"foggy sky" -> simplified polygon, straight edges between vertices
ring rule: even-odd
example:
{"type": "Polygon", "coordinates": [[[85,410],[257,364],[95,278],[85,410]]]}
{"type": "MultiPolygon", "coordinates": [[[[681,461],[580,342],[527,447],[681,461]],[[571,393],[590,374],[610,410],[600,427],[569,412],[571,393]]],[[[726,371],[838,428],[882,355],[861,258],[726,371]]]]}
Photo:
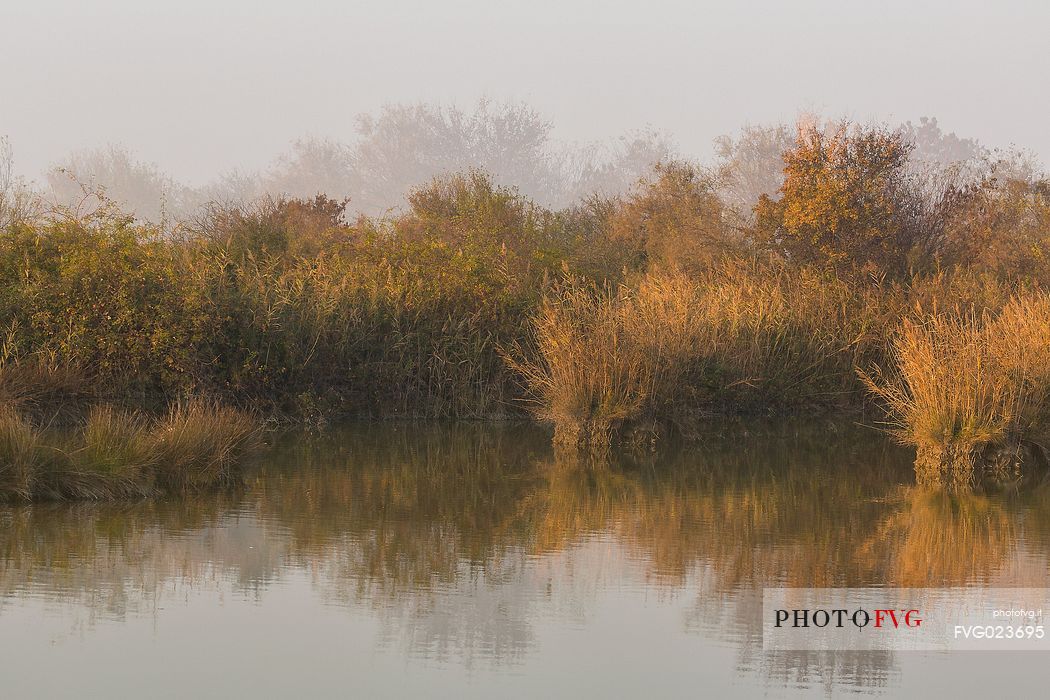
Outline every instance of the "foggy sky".
{"type": "Polygon", "coordinates": [[[669,131],[687,155],[709,155],[713,138],[748,123],[791,121],[802,110],[866,120],[902,121],[937,116],[943,128],[994,146],[1030,147],[1044,164],[1050,151],[1047,27],[1050,23],[1050,3],[1017,0],[906,2],[813,1],[767,2],[672,0],[582,2],[571,0],[386,0],[382,2],[238,0],[183,0],[165,3],[136,0],[0,0],[0,134],[11,137],[17,171],[35,177],[72,150],[121,143],[180,179],[201,182],[224,170],[260,168],[297,137],[313,135],[353,141],[354,116],[391,102],[422,101],[470,106],[480,97],[527,101],[555,124],[555,136],[570,141],[603,140],[646,125],[669,131]]]}

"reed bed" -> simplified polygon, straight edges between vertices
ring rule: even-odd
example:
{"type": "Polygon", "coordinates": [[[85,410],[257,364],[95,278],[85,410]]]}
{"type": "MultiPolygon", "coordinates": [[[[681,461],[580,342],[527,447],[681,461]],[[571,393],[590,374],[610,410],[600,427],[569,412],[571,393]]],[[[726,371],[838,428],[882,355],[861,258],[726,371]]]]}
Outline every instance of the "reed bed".
{"type": "Polygon", "coordinates": [[[531,360],[519,351],[511,362],[526,379],[536,417],[554,424],[558,443],[605,444],[633,428],[673,423],[688,430],[690,421],[710,414],[787,407],[825,408],[854,402],[859,392],[853,369],[857,360],[877,351],[883,319],[871,295],[832,281],[791,272],[776,266],[728,261],[698,276],[674,272],[651,274],[613,289],[571,283],[547,298],[534,319],[531,360]]]}

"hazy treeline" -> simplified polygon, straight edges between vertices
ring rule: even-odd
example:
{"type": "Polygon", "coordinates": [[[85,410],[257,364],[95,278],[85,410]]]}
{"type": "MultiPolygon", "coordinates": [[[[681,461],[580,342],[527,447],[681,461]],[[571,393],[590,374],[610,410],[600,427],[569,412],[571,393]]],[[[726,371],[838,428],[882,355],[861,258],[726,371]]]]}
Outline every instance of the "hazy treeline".
{"type": "Polygon", "coordinates": [[[404,206],[409,190],[441,175],[477,168],[489,173],[496,183],[515,187],[538,203],[557,208],[596,192],[614,194],[624,191],[656,162],[675,156],[676,148],[668,136],[650,128],[631,132],[610,143],[564,144],[553,139],[551,123],[525,104],[482,101],[470,109],[422,104],[388,105],[375,115],[359,115],[354,125],[355,136],[350,142],[310,136],[295,141],[268,166],[257,172],[230,171],[201,186],[181,183],[120,145],[75,152],[53,165],[40,188],[44,197],[64,206],[77,206],[86,196],[101,189],[112,200],[144,220],[171,225],[191,216],[208,202],[247,203],[266,196],[311,198],[320,193],[337,200],[350,199],[349,212],[378,215],[404,206]]]}
{"type": "MultiPolygon", "coordinates": [[[[626,192],[657,163],[683,157],[670,136],[650,128],[628,133],[611,143],[565,144],[552,138],[553,124],[526,104],[482,101],[469,110],[421,103],[385,106],[377,115],[360,115],[355,122],[355,137],[349,141],[309,136],[296,141],[267,167],[258,172],[229,171],[202,185],[183,184],[120,145],[74,152],[52,166],[43,182],[33,187],[41,200],[67,207],[91,206],[92,194],[101,191],[124,210],[152,223],[172,226],[192,216],[210,202],[245,204],[266,197],[311,198],[320,193],[336,200],[350,199],[349,212],[376,216],[404,207],[406,193],[436,177],[477,168],[488,173],[496,184],[514,187],[523,195],[546,207],[562,208],[597,193],[608,197],[626,192]]],[[[720,137],[715,143],[716,164],[710,166],[724,176],[722,194],[734,207],[747,212],[761,194],[773,194],[782,178],[780,156],[794,141],[794,129],[786,125],[744,127],[737,135],[720,137]]],[[[914,147],[912,161],[917,168],[955,167],[954,177],[979,177],[991,160],[1001,157],[973,140],[942,132],[936,120],[923,118],[918,124],[905,123],[900,130],[914,147]]],[[[12,189],[10,143],[0,153],[0,175],[9,174],[0,184],[12,189]]]]}

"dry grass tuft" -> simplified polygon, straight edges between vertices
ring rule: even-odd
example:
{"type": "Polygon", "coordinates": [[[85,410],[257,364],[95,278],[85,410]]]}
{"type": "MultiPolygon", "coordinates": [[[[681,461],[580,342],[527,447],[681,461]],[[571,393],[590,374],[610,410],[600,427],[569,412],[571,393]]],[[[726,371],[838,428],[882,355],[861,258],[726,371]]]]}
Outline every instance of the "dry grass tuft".
{"type": "Polygon", "coordinates": [[[0,499],[9,498],[28,499],[32,490],[32,480],[39,463],[40,437],[37,430],[11,406],[0,405],[0,499]]]}
{"type": "Polygon", "coordinates": [[[539,354],[539,361],[513,361],[537,399],[536,416],[555,424],[555,442],[562,444],[592,443],[607,444],[612,436],[612,431],[624,421],[638,416],[648,402],[658,377],[658,363],[628,333],[628,320],[632,310],[632,303],[625,289],[616,290],[570,285],[545,299],[535,318],[535,340],[539,354]]]}
{"type": "Polygon", "coordinates": [[[915,445],[918,451],[917,469],[922,477],[931,479],[972,480],[976,461],[985,447],[1039,439],[1048,426],[1047,400],[1050,395],[1050,295],[1028,294],[1011,300],[998,313],[954,312],[930,315],[919,321],[904,319],[892,342],[893,370],[861,375],[870,390],[888,405],[895,434],[903,443],[915,445]]]}
{"type": "MultiPolygon", "coordinates": [[[[0,361],[0,403],[36,414],[58,412],[87,397],[90,383],[86,372],[74,365],[61,363],[54,358],[40,354],[25,359],[0,361]]],[[[0,358],[7,348],[0,346],[0,358]]]]}
{"type": "Polygon", "coordinates": [[[106,406],[94,407],[79,428],[41,430],[12,406],[0,407],[0,499],[64,499],[93,500],[146,497],[167,491],[208,488],[233,482],[242,459],[260,443],[260,423],[250,414],[204,402],[194,401],[174,406],[164,418],[154,419],[106,406]]]}

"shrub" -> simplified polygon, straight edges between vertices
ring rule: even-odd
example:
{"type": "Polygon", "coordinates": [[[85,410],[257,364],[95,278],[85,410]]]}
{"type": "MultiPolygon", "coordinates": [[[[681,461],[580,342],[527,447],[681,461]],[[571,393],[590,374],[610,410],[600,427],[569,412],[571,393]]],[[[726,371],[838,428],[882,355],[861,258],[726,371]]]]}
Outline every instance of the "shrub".
{"type": "Polygon", "coordinates": [[[795,147],[784,154],[784,180],[777,201],[763,194],[755,208],[755,236],[758,241],[779,251],[798,263],[825,265],[844,271],[869,266],[901,276],[907,271],[910,256],[924,245],[920,194],[909,179],[906,168],[911,147],[901,133],[878,128],[861,129],[844,122],[825,129],[800,123],[795,147]]]}
{"type": "Polygon", "coordinates": [[[715,180],[694,166],[684,163],[672,162],[657,166],[652,179],[642,181],[620,207],[608,216],[608,236],[611,242],[622,247],[629,268],[645,270],[652,266],[667,268],[690,268],[705,267],[730,252],[742,250],[742,236],[730,224],[727,210],[717,193],[715,180]]]}
{"type": "Polygon", "coordinates": [[[4,363],[44,358],[52,366],[63,366],[94,374],[115,395],[154,392],[175,380],[187,366],[188,325],[194,314],[185,305],[184,275],[173,247],[155,236],[157,232],[108,210],[86,219],[54,218],[37,226],[15,226],[0,236],[0,324],[7,332],[4,363]]]}
{"type": "Polygon", "coordinates": [[[994,272],[999,278],[1017,278],[1045,283],[1050,282],[1050,180],[1032,181],[1008,177],[990,179],[953,193],[951,207],[947,208],[942,256],[947,263],[994,272]]]}

